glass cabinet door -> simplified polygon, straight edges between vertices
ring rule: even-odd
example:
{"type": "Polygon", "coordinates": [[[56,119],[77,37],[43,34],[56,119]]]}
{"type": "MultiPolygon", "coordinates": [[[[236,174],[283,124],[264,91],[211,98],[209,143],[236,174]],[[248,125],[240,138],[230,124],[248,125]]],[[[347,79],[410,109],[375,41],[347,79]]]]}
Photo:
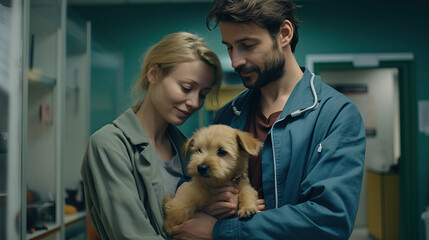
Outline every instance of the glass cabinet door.
{"type": "Polygon", "coordinates": [[[20,104],[20,66],[22,41],[21,24],[21,10],[20,1],[0,0],[0,103],[0,224],[0,239],[20,239],[20,206],[21,202],[20,189],[21,184],[20,156],[19,134],[21,105],[20,104]]]}
{"type": "Polygon", "coordinates": [[[63,211],[62,178],[62,152],[63,110],[65,86],[64,82],[65,38],[64,29],[65,1],[59,0],[25,0],[23,6],[26,18],[24,22],[25,29],[24,58],[24,68],[28,70],[24,73],[23,86],[23,141],[22,161],[24,172],[22,189],[26,207],[22,211],[26,211],[25,224],[22,230],[26,235],[25,239],[33,239],[43,234],[48,235],[57,234],[61,235],[63,223],[62,215],[63,211]]]}

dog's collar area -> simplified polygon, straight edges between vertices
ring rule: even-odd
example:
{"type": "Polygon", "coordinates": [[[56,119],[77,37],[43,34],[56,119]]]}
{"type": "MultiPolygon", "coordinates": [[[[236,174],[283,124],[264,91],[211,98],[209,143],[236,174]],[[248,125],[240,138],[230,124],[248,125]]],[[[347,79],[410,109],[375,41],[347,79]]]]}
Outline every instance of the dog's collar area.
{"type": "Polygon", "coordinates": [[[232,177],[232,181],[236,184],[238,184],[240,180],[243,175],[239,175],[237,176],[233,178],[232,177]]]}

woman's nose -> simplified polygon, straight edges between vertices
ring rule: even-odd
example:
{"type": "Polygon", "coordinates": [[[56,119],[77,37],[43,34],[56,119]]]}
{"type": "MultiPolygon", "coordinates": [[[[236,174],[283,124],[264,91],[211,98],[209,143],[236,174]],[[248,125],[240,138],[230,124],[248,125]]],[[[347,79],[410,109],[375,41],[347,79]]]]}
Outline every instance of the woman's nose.
{"type": "Polygon", "coordinates": [[[193,109],[198,109],[203,105],[201,104],[200,103],[200,98],[198,94],[190,94],[186,102],[187,105],[193,109]]]}

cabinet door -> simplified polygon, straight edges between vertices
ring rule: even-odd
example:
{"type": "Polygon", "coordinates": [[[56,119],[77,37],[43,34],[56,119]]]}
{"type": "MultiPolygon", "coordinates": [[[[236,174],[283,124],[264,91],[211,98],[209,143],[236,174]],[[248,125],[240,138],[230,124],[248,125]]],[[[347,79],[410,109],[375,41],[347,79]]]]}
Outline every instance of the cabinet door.
{"type": "MultiPolygon", "coordinates": [[[[80,168],[89,138],[89,97],[90,75],[90,23],[76,17],[72,19],[70,15],[67,24],[67,54],[66,62],[67,64],[65,109],[64,130],[64,164],[63,162],[64,172],[63,176],[64,182],[64,188],[67,190],[75,190],[80,192],[80,183],[81,177],[80,172],[80,168]]],[[[70,199],[71,202],[76,199],[70,199]]]]}
{"type": "Polygon", "coordinates": [[[20,194],[20,144],[13,144],[19,142],[20,114],[21,110],[20,105],[20,74],[21,72],[20,65],[22,42],[21,21],[22,17],[21,10],[20,1],[10,1],[0,0],[0,86],[0,224],[0,239],[20,239],[20,220],[19,215],[21,199],[20,194]]]}
{"type": "Polygon", "coordinates": [[[90,51],[91,27],[90,23],[79,17],[72,12],[68,11],[67,27],[66,82],[66,89],[64,129],[63,180],[64,184],[66,209],[64,217],[64,223],[66,228],[65,235],[65,239],[74,238],[85,238],[85,221],[86,215],[80,169],[81,165],[89,138],[89,106],[90,66],[90,51]]]}
{"type": "Polygon", "coordinates": [[[24,59],[23,100],[23,135],[22,166],[24,170],[22,179],[23,201],[25,206],[22,211],[26,213],[23,222],[22,232],[30,239],[51,232],[61,235],[63,223],[62,215],[63,211],[62,170],[63,139],[62,141],[63,127],[64,96],[65,90],[64,76],[65,56],[65,1],[59,0],[33,0],[24,2],[24,40],[24,59]]]}

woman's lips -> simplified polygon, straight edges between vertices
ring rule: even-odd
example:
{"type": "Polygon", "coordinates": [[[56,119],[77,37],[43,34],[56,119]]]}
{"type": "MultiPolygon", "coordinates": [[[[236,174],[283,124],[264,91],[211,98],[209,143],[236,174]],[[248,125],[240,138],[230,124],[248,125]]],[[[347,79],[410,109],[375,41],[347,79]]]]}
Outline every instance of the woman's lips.
{"type": "Polygon", "coordinates": [[[191,114],[190,112],[182,110],[178,108],[176,108],[178,111],[180,117],[183,118],[188,118],[191,114]]]}

